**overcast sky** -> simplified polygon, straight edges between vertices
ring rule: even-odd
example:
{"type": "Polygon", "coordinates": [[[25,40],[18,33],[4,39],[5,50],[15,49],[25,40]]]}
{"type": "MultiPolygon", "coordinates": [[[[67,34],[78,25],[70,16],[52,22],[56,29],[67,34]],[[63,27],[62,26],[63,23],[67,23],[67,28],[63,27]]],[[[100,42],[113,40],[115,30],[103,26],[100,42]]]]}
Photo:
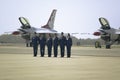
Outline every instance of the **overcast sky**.
{"type": "MultiPolygon", "coordinates": [[[[109,22],[111,26],[118,29],[120,26],[120,0],[0,0],[0,34],[2,34],[5,32],[13,31],[18,29],[21,25],[19,21],[18,22],[18,17],[20,17],[22,16],[27,18],[32,26],[38,28],[46,24],[51,13],[53,9],[57,9],[57,11],[55,21],[55,29],[60,32],[70,32],[70,33],[74,32],[85,33],[92,33],[98,29],[99,29],[101,25],[100,24],[98,20],[99,17],[105,17],[109,22]]],[[[97,38],[91,35],[76,35],[80,38],[97,38]]]]}

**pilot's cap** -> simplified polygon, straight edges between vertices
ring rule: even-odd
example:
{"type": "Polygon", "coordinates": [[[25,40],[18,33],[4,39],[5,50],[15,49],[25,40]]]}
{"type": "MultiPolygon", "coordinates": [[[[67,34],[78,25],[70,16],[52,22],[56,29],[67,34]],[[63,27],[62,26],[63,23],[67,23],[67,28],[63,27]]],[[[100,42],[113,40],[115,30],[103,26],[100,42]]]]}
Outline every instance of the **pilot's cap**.
{"type": "Polygon", "coordinates": [[[70,36],[70,33],[68,33],[68,36],[70,36]]]}
{"type": "Polygon", "coordinates": [[[65,33],[61,32],[61,36],[62,35],[65,33]]]}

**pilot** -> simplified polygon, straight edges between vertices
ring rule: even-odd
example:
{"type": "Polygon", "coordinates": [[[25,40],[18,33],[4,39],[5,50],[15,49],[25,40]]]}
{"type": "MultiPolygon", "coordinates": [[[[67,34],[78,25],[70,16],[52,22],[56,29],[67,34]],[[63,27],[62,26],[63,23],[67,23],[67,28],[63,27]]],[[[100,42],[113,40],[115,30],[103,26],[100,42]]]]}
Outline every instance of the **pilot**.
{"type": "Polygon", "coordinates": [[[35,32],[34,35],[32,38],[33,50],[34,55],[32,56],[36,57],[37,56],[38,46],[39,38],[35,32]]]}
{"type": "Polygon", "coordinates": [[[68,34],[66,42],[67,52],[67,57],[70,58],[71,56],[71,51],[72,41],[72,37],[71,39],[69,32],[68,34]]]}
{"type": "Polygon", "coordinates": [[[65,38],[63,31],[61,34],[61,38],[59,39],[60,45],[61,57],[64,57],[65,53],[64,55],[65,50],[66,40],[66,36],[65,38]]]}
{"type": "Polygon", "coordinates": [[[53,41],[54,51],[54,57],[57,57],[58,53],[58,48],[59,40],[56,33],[55,32],[53,41]]]}
{"type": "Polygon", "coordinates": [[[52,47],[52,38],[50,34],[48,34],[48,37],[46,45],[47,44],[48,53],[48,57],[51,57],[52,47]]]}
{"type": "Polygon", "coordinates": [[[45,51],[46,38],[45,37],[43,34],[41,34],[39,40],[40,47],[40,51],[41,57],[44,57],[45,51]]]}

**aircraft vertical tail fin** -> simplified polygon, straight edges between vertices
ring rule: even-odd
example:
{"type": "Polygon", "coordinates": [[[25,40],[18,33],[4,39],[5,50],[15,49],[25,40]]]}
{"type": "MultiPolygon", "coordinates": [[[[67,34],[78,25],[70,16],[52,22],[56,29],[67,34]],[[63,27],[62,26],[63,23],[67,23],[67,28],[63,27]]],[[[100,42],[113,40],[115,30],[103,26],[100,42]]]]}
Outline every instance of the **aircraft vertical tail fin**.
{"type": "Polygon", "coordinates": [[[54,28],[54,24],[56,12],[58,10],[54,9],[51,14],[49,19],[46,25],[41,27],[44,28],[53,29],[54,28]]]}
{"type": "Polygon", "coordinates": [[[101,25],[101,29],[102,29],[106,30],[111,29],[111,28],[108,21],[106,21],[108,20],[102,17],[98,19],[100,20],[99,21],[101,25]]]}

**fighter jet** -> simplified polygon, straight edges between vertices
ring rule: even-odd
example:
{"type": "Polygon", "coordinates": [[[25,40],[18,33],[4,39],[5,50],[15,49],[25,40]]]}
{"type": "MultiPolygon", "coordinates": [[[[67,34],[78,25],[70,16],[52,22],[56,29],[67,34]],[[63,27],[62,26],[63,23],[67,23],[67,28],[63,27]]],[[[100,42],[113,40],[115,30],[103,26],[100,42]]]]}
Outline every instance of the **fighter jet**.
{"type": "Polygon", "coordinates": [[[110,49],[112,44],[114,44],[116,42],[120,43],[120,29],[116,29],[112,28],[111,27],[109,24],[108,20],[102,17],[98,19],[100,20],[99,21],[101,25],[101,27],[98,31],[93,33],[93,35],[97,36],[101,36],[101,39],[105,41],[106,49],[110,49]]]}
{"type": "Polygon", "coordinates": [[[28,47],[29,42],[30,44],[31,37],[33,34],[34,33],[57,33],[56,29],[55,31],[54,28],[54,23],[56,12],[58,10],[54,9],[52,12],[50,17],[46,25],[42,26],[40,27],[42,28],[36,28],[31,26],[27,19],[28,18],[23,17],[19,17],[19,20],[22,25],[17,31],[12,32],[13,35],[19,35],[20,34],[22,38],[26,40],[26,46],[28,47]]]}

